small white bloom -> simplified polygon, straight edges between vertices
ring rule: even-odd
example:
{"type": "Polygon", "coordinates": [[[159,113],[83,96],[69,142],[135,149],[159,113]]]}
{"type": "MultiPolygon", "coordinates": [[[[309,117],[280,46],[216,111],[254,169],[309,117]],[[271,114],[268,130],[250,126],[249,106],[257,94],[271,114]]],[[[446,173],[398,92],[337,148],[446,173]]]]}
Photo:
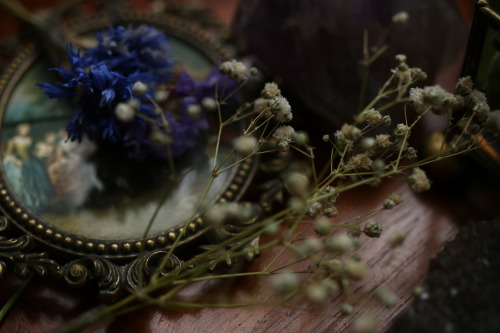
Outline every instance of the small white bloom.
{"type": "Polygon", "coordinates": [[[430,182],[426,174],[422,169],[418,168],[414,168],[412,173],[408,178],[408,182],[413,191],[418,192],[429,190],[431,186],[430,182]]]}
{"type": "Polygon", "coordinates": [[[168,92],[164,90],[160,90],[160,91],[155,92],[154,96],[154,100],[159,103],[163,103],[164,102],[168,99],[169,95],[169,93],[168,92]]]}
{"type": "Polygon", "coordinates": [[[263,89],[261,93],[262,97],[266,98],[271,99],[279,95],[280,95],[281,92],[278,86],[275,82],[270,82],[265,84],[263,89]]]}
{"type": "Polygon", "coordinates": [[[346,123],[342,126],[341,131],[341,132],[347,140],[354,141],[360,138],[361,134],[361,130],[355,126],[346,123]]]}
{"type": "Polygon", "coordinates": [[[215,99],[211,97],[206,97],[202,99],[201,104],[203,108],[209,111],[212,111],[217,109],[217,103],[215,99]]]}
{"type": "Polygon", "coordinates": [[[138,81],[134,83],[132,89],[133,93],[139,96],[146,94],[149,88],[146,84],[140,81],[138,81]]]}
{"type": "Polygon", "coordinates": [[[125,103],[119,103],[115,108],[115,114],[118,120],[125,123],[129,122],[134,118],[135,114],[135,112],[133,108],[129,105],[125,103]]]}
{"type": "Polygon", "coordinates": [[[405,63],[407,59],[406,55],[402,54],[397,54],[395,57],[395,58],[398,63],[405,63]]]}
{"type": "Polygon", "coordinates": [[[270,100],[269,105],[270,108],[272,113],[275,117],[278,122],[287,122],[292,120],[293,116],[291,111],[291,107],[287,99],[280,95],[270,100]]]}
{"type": "Polygon", "coordinates": [[[397,125],[393,132],[396,137],[400,137],[409,136],[411,128],[405,124],[401,123],[397,125]]]}
{"type": "Polygon", "coordinates": [[[255,137],[246,135],[245,136],[241,136],[237,138],[233,141],[233,144],[237,152],[242,155],[248,155],[252,153],[256,149],[257,145],[257,140],[255,137]]]}
{"type": "Polygon", "coordinates": [[[373,108],[371,108],[371,109],[363,111],[359,116],[359,120],[363,122],[363,121],[368,123],[373,126],[378,124],[382,122],[382,117],[381,113],[373,108]]]}
{"type": "Polygon", "coordinates": [[[355,246],[354,240],[349,235],[345,234],[343,234],[336,236],[327,238],[324,240],[326,248],[330,251],[344,253],[352,250],[355,246]]]}
{"type": "Polygon", "coordinates": [[[299,281],[296,274],[292,273],[281,273],[283,274],[278,274],[273,277],[271,281],[271,285],[275,291],[281,294],[285,294],[289,293],[295,289],[298,285],[299,281]]]}
{"type": "Polygon", "coordinates": [[[238,81],[246,81],[249,77],[250,74],[246,65],[233,59],[234,60],[224,62],[220,65],[219,69],[222,74],[225,74],[238,81]]]}
{"type": "Polygon", "coordinates": [[[392,20],[395,24],[400,25],[405,25],[407,22],[409,18],[409,14],[407,12],[403,11],[402,11],[400,12],[399,12],[394,15],[393,14],[392,20]]]}
{"type": "Polygon", "coordinates": [[[455,88],[457,93],[463,95],[469,94],[472,92],[473,88],[473,82],[470,76],[466,76],[466,77],[459,78],[456,84],[455,88]]]}
{"type": "Polygon", "coordinates": [[[199,104],[190,104],[187,108],[187,112],[189,116],[194,118],[198,117],[201,113],[201,108],[199,104]]]}
{"type": "Polygon", "coordinates": [[[297,145],[302,146],[306,146],[309,140],[309,137],[307,133],[302,131],[298,131],[300,132],[295,132],[293,138],[297,145]]]}
{"type": "Polygon", "coordinates": [[[302,256],[307,256],[315,253],[321,250],[322,246],[322,245],[321,241],[317,238],[307,238],[298,246],[297,250],[299,255],[302,256]]]}
{"type": "Polygon", "coordinates": [[[304,174],[297,172],[292,172],[286,177],[285,181],[285,185],[292,195],[299,197],[303,197],[307,194],[309,186],[309,179],[304,174]]]}
{"type": "Polygon", "coordinates": [[[375,136],[376,144],[376,145],[378,149],[386,149],[390,147],[392,143],[390,140],[390,136],[386,134],[379,134],[375,136]]]}
{"type": "Polygon", "coordinates": [[[290,126],[280,126],[274,131],[273,136],[276,139],[280,141],[284,141],[288,143],[292,142],[295,132],[294,128],[290,126]]]}

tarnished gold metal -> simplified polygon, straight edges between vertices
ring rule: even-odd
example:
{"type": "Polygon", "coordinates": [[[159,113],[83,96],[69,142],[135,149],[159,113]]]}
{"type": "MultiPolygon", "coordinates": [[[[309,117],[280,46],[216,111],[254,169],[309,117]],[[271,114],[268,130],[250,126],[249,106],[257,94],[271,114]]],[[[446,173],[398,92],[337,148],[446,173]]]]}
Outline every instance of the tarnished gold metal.
{"type": "MultiPolygon", "coordinates": [[[[51,220],[44,220],[29,210],[17,196],[7,181],[3,167],[0,168],[0,278],[8,266],[22,279],[34,273],[63,281],[70,286],[82,286],[90,282],[99,284],[99,295],[107,299],[113,299],[137,287],[139,283],[144,283],[154,268],[161,262],[165,273],[180,266],[184,262],[178,256],[177,250],[170,254],[169,249],[180,236],[179,247],[184,251],[192,245],[194,250],[208,246],[202,239],[208,230],[202,218],[198,216],[184,224],[150,235],[145,238],[128,239],[94,239],[68,232],[51,224],[51,220]]],[[[72,25],[59,28],[70,29],[78,35],[104,28],[111,24],[129,24],[148,23],[189,44],[201,52],[215,63],[221,59],[229,58],[229,54],[223,46],[197,27],[182,19],[168,13],[154,13],[111,8],[89,17],[73,16],[66,20],[72,25]]],[[[261,169],[266,175],[264,179],[272,179],[283,166],[284,157],[281,153],[278,158],[269,163],[249,158],[237,166],[222,189],[213,195],[212,202],[216,203],[240,201],[258,169],[260,163],[261,169]]],[[[15,85],[31,66],[42,57],[37,51],[37,45],[31,45],[20,51],[0,78],[0,114],[4,112],[7,103],[15,85]]],[[[276,198],[273,194],[276,189],[275,185],[273,191],[269,188],[265,188],[265,193],[254,203],[249,203],[254,209],[254,221],[264,210],[268,210],[276,198]]],[[[245,249],[245,258],[251,260],[258,255],[258,238],[245,249]]],[[[222,232],[228,236],[248,226],[250,222],[246,224],[225,229],[222,232]]],[[[227,264],[232,264],[235,259],[227,258],[227,264]]]]}

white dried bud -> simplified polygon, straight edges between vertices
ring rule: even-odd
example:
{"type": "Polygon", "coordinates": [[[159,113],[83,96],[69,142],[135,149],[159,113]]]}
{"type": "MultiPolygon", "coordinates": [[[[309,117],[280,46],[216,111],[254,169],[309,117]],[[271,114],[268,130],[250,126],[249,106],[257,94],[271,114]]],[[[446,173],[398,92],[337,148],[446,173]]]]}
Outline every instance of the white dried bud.
{"type": "Polygon", "coordinates": [[[154,100],[159,103],[163,103],[164,102],[168,99],[170,93],[164,90],[160,90],[160,91],[155,92],[154,96],[154,100]]]}
{"type": "Polygon", "coordinates": [[[289,151],[290,146],[288,142],[286,141],[281,141],[278,143],[278,147],[280,151],[285,152],[289,151]]]}
{"type": "Polygon", "coordinates": [[[196,118],[200,116],[201,112],[201,108],[199,104],[190,104],[187,108],[187,112],[190,117],[196,118]]]}
{"type": "Polygon", "coordinates": [[[306,208],[304,203],[303,200],[300,199],[296,197],[291,197],[287,204],[290,209],[295,213],[300,213],[304,212],[306,208]]]}
{"type": "Polygon", "coordinates": [[[132,89],[133,93],[139,96],[146,94],[149,88],[146,84],[140,81],[138,81],[134,83],[132,89]]]}
{"type": "Polygon", "coordinates": [[[375,171],[381,171],[385,169],[386,165],[385,161],[381,159],[377,159],[379,160],[375,160],[372,164],[372,169],[375,171]]]}
{"type": "Polygon", "coordinates": [[[285,186],[289,191],[293,195],[299,197],[303,197],[307,195],[309,186],[309,181],[308,177],[301,173],[297,172],[292,172],[285,178],[285,186]]]}
{"type": "Polygon", "coordinates": [[[250,74],[253,76],[257,76],[259,74],[259,70],[255,67],[251,67],[250,70],[250,74]]]}
{"type": "Polygon", "coordinates": [[[352,313],[354,309],[352,305],[348,303],[343,303],[340,308],[341,313],[345,315],[348,315],[352,313]]]}
{"type": "Polygon", "coordinates": [[[220,65],[219,70],[222,74],[225,74],[238,81],[245,81],[247,80],[249,76],[249,72],[245,64],[244,64],[233,59],[234,60],[224,62],[220,65]]]}
{"type": "Polygon", "coordinates": [[[397,247],[403,244],[407,236],[406,233],[398,232],[397,232],[390,235],[387,241],[390,247],[393,248],[397,247]]]}
{"type": "Polygon", "coordinates": [[[385,115],[384,117],[383,115],[382,121],[382,125],[386,126],[390,126],[392,122],[392,120],[390,116],[389,115],[385,115]]]}
{"type": "Polygon", "coordinates": [[[403,202],[403,201],[402,197],[398,194],[397,193],[393,193],[387,197],[384,201],[383,204],[385,209],[391,209],[403,202]]]}
{"type": "Polygon", "coordinates": [[[362,112],[359,116],[359,120],[362,122],[366,122],[373,126],[381,123],[382,121],[382,117],[381,113],[373,108],[372,109],[366,110],[362,112]]]}
{"type": "Polygon", "coordinates": [[[343,253],[348,252],[354,249],[355,245],[354,240],[350,236],[346,234],[336,236],[327,238],[324,240],[326,249],[329,251],[343,253]]]}
{"type": "Polygon", "coordinates": [[[257,140],[254,136],[245,135],[237,138],[233,141],[233,144],[237,152],[242,155],[248,155],[252,153],[253,153],[257,146],[257,140]]]}
{"type": "Polygon", "coordinates": [[[255,113],[260,114],[263,112],[265,117],[268,118],[272,116],[272,114],[269,107],[270,100],[268,99],[263,98],[259,98],[254,101],[254,107],[253,109],[255,113]]]}
{"type": "Polygon", "coordinates": [[[132,109],[137,111],[140,107],[141,103],[139,99],[133,98],[126,101],[126,104],[130,106],[132,109]]]}
{"type": "Polygon", "coordinates": [[[311,283],[307,285],[305,290],[305,294],[309,301],[310,301],[317,304],[323,304],[327,302],[330,296],[328,292],[327,286],[321,283],[315,282],[316,283],[311,283]]]}
{"type": "Polygon", "coordinates": [[[466,77],[459,78],[455,86],[456,91],[458,94],[465,95],[470,94],[473,90],[473,82],[470,76],[466,76],[466,77]]]}
{"type": "Polygon", "coordinates": [[[366,169],[370,168],[373,162],[366,154],[357,154],[353,156],[352,156],[345,165],[345,170],[347,171],[361,169],[366,169]]]}
{"type": "Polygon", "coordinates": [[[314,217],[318,215],[322,209],[322,205],[320,202],[316,201],[317,202],[313,202],[309,207],[307,214],[310,216],[314,217]]]}
{"type": "Polygon", "coordinates": [[[263,98],[270,99],[274,98],[282,93],[278,86],[275,82],[271,82],[265,84],[263,89],[261,93],[261,95],[263,98]]]}
{"type": "Polygon", "coordinates": [[[294,140],[298,146],[307,146],[307,144],[309,141],[309,137],[307,133],[302,131],[300,131],[294,133],[294,140]]]}
{"type": "Polygon", "coordinates": [[[363,151],[367,151],[371,149],[375,146],[377,142],[375,138],[371,137],[364,137],[360,142],[360,147],[363,151]]]}
{"type": "Polygon", "coordinates": [[[217,103],[215,99],[211,97],[206,97],[202,99],[201,104],[204,109],[208,111],[213,111],[217,109],[217,103]]]}
{"type": "Polygon", "coordinates": [[[326,134],[325,133],[322,137],[322,140],[325,142],[329,142],[330,140],[330,135],[326,134]]]}
{"type": "Polygon", "coordinates": [[[390,140],[390,136],[386,134],[378,134],[380,135],[376,135],[375,139],[376,141],[376,145],[377,149],[386,149],[390,147],[392,143],[390,140]]]}
{"type": "Polygon", "coordinates": [[[282,274],[278,274],[274,276],[271,280],[271,284],[274,290],[278,293],[284,295],[289,293],[293,291],[298,285],[299,281],[295,273],[282,273],[282,274]]]}
{"type": "Polygon", "coordinates": [[[271,111],[274,116],[278,122],[288,122],[292,120],[293,116],[291,111],[291,107],[287,99],[280,95],[269,101],[269,106],[271,109],[271,111]]]}
{"type": "Polygon", "coordinates": [[[410,127],[402,123],[401,123],[397,125],[393,132],[394,136],[401,138],[407,136],[405,137],[409,137],[410,131],[411,130],[410,127]]]}
{"type": "Polygon", "coordinates": [[[379,238],[383,230],[383,229],[382,225],[378,222],[374,220],[369,220],[365,226],[363,230],[363,233],[369,237],[378,238],[379,238]]]}
{"type": "Polygon", "coordinates": [[[361,130],[355,126],[346,123],[342,126],[341,131],[341,132],[346,139],[348,140],[355,141],[360,138],[361,134],[361,130]]]}
{"type": "Polygon", "coordinates": [[[115,108],[115,114],[117,118],[120,122],[126,123],[130,122],[133,119],[135,115],[135,111],[131,106],[126,103],[118,103],[116,107],[115,108]]]}
{"type": "Polygon", "coordinates": [[[430,182],[426,174],[422,169],[418,168],[414,168],[412,173],[408,178],[408,182],[413,191],[418,192],[429,190],[431,186],[430,182]]]}
{"type": "Polygon", "coordinates": [[[395,24],[400,25],[405,25],[407,22],[409,18],[409,14],[407,12],[403,11],[402,11],[400,12],[399,12],[394,15],[393,14],[392,20],[395,24]]]}
{"type": "Polygon", "coordinates": [[[375,295],[381,303],[385,306],[390,308],[391,307],[395,306],[398,300],[398,297],[392,292],[388,290],[383,286],[379,286],[375,291],[375,295]]]}
{"type": "Polygon", "coordinates": [[[399,63],[405,63],[407,59],[406,55],[402,54],[398,54],[395,56],[395,60],[399,63]]]}
{"type": "Polygon", "coordinates": [[[355,260],[349,259],[351,260],[346,261],[344,265],[345,270],[348,275],[353,279],[356,280],[360,280],[364,279],[367,275],[369,271],[369,267],[367,265],[355,260]]]}
{"type": "Polygon", "coordinates": [[[281,126],[277,128],[276,129],[272,136],[276,139],[280,141],[283,141],[289,143],[293,140],[295,132],[294,128],[290,126],[281,126]]]}
{"type": "Polygon", "coordinates": [[[324,236],[331,232],[332,226],[332,224],[328,218],[322,217],[315,221],[315,230],[319,235],[324,236]]]}
{"type": "Polygon", "coordinates": [[[368,314],[364,314],[355,320],[352,325],[352,332],[355,333],[375,333],[376,331],[376,319],[375,315],[371,313],[366,313],[368,314]]]}
{"type": "Polygon", "coordinates": [[[297,248],[297,253],[298,251],[299,256],[308,256],[317,252],[321,250],[322,249],[322,245],[321,241],[317,238],[308,238],[303,241],[297,248]]]}
{"type": "Polygon", "coordinates": [[[487,119],[485,123],[486,128],[487,128],[495,134],[497,135],[500,134],[500,110],[496,110],[498,111],[493,111],[489,113],[487,119]]]}
{"type": "Polygon", "coordinates": [[[151,141],[155,143],[163,145],[170,144],[172,143],[172,138],[168,134],[163,132],[164,131],[157,130],[153,130],[151,134],[151,141]]]}

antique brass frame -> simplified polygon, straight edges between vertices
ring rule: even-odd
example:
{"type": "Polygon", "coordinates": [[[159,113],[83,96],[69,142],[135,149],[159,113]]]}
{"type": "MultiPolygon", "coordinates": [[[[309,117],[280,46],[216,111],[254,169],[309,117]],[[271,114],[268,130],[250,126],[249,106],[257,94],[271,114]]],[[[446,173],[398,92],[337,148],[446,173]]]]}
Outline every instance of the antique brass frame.
{"type": "MultiPolygon", "coordinates": [[[[42,220],[28,210],[18,199],[6,180],[2,166],[0,169],[0,278],[9,269],[13,269],[17,276],[24,279],[33,274],[63,281],[69,286],[80,287],[90,282],[97,283],[99,296],[112,300],[134,289],[147,278],[154,267],[163,261],[174,241],[180,236],[179,248],[191,248],[195,249],[208,245],[203,237],[208,230],[202,217],[198,216],[187,224],[187,229],[182,224],[176,227],[143,239],[107,240],[90,239],[63,231],[42,220]]],[[[112,23],[150,23],[187,42],[199,49],[215,62],[230,57],[223,46],[189,23],[177,17],[122,10],[118,13],[105,12],[91,19],[83,19],[72,25],[71,29],[77,34],[103,28],[112,23]]],[[[233,170],[228,183],[213,199],[219,203],[241,200],[250,184],[259,166],[259,160],[249,158],[233,170]]],[[[17,80],[40,55],[36,50],[36,45],[31,45],[18,54],[0,79],[0,112],[4,112],[7,100],[17,80]]],[[[285,163],[286,155],[280,154],[268,163],[260,163],[261,169],[265,170],[267,180],[272,179],[285,163]]],[[[276,188],[262,194],[256,203],[246,203],[253,206],[258,215],[269,208],[276,188]]],[[[164,270],[173,269],[183,264],[176,248],[167,260],[164,270]]],[[[256,249],[247,259],[251,259],[258,254],[256,249]]]]}

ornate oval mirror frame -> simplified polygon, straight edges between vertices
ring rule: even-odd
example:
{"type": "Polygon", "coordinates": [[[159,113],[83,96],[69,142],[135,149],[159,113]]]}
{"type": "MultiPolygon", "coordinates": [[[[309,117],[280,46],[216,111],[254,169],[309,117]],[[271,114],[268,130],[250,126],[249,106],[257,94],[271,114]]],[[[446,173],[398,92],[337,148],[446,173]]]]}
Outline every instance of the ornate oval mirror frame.
{"type": "MultiPolygon", "coordinates": [[[[151,232],[145,237],[135,234],[131,237],[90,237],[85,233],[73,233],[30,209],[20,196],[13,188],[11,179],[6,176],[5,163],[0,164],[0,276],[7,269],[13,269],[19,277],[25,278],[32,274],[54,278],[64,282],[70,286],[82,286],[90,282],[97,283],[100,296],[112,299],[137,287],[143,276],[147,278],[151,269],[165,258],[175,241],[177,246],[168,260],[165,269],[172,269],[179,266],[199,248],[207,244],[206,234],[208,229],[199,215],[188,221],[151,232]]],[[[222,46],[177,17],[136,12],[121,11],[113,14],[101,14],[79,23],[73,23],[71,29],[79,35],[105,28],[110,24],[150,24],[166,32],[168,36],[196,53],[210,63],[214,64],[229,56],[222,46]]],[[[5,147],[10,136],[7,134],[9,125],[6,116],[10,104],[17,101],[14,95],[27,76],[36,76],[36,69],[43,57],[33,45],[24,48],[11,63],[0,80],[0,117],[2,124],[0,131],[0,145],[2,149],[2,159],[5,160],[5,147]]],[[[260,162],[255,159],[247,159],[231,171],[216,190],[210,193],[210,203],[237,201],[241,199],[253,178],[260,162]]],[[[261,196],[260,203],[254,205],[261,211],[266,204],[261,196]]],[[[20,122],[13,121],[11,128],[20,122]]]]}

